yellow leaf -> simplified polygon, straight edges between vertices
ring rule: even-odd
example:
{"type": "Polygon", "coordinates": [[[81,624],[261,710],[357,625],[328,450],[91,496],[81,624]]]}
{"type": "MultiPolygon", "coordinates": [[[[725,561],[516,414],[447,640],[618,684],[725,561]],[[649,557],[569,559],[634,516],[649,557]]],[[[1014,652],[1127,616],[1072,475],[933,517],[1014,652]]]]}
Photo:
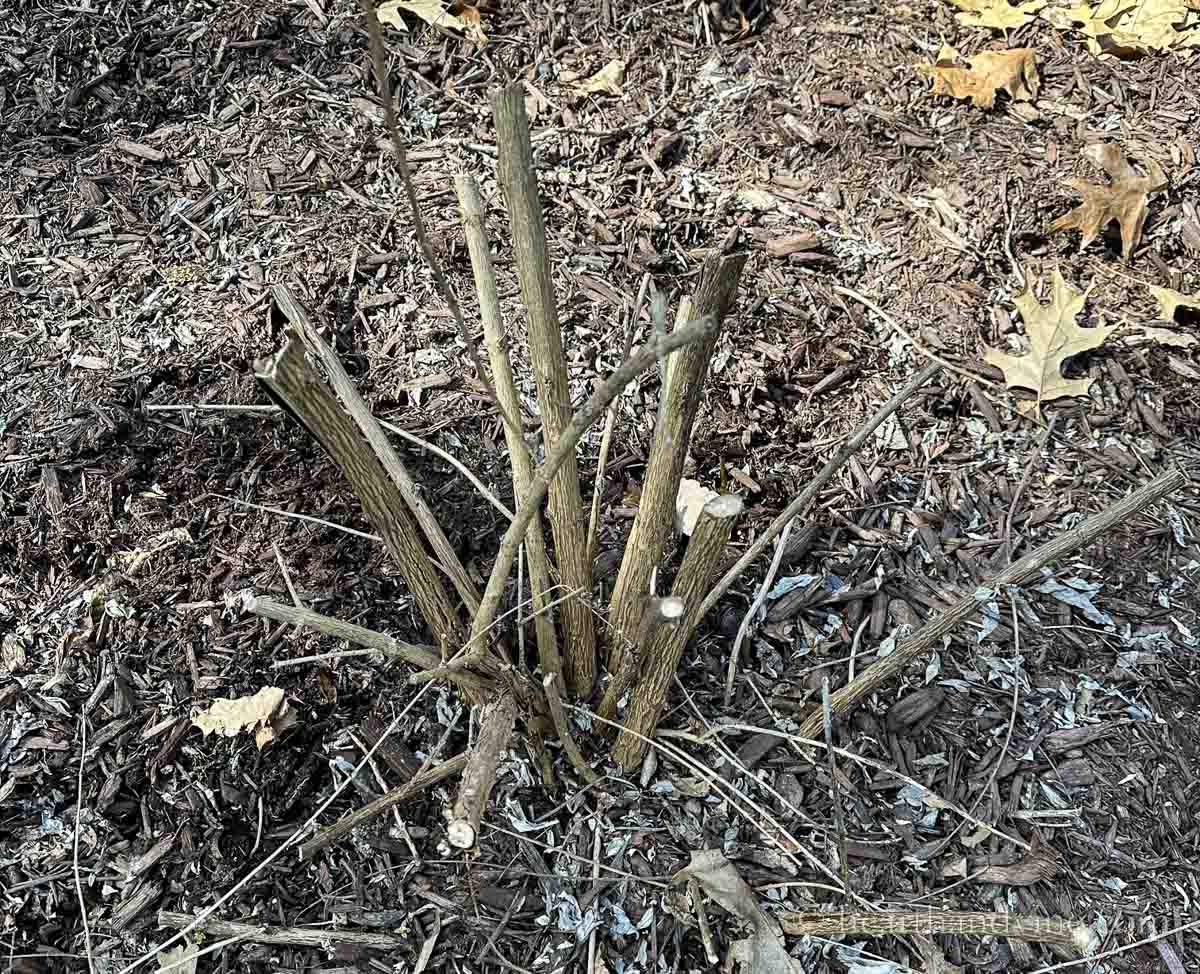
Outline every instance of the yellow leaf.
{"type": "Polygon", "coordinates": [[[1150,285],[1146,285],[1161,307],[1159,317],[1164,320],[1175,321],[1179,308],[1183,307],[1200,311],[1200,295],[1189,296],[1169,288],[1150,285]]]}
{"type": "Polygon", "coordinates": [[[1034,19],[1034,14],[1047,4],[1048,0],[1029,0],[1012,5],[1005,0],[950,0],[963,12],[956,14],[956,19],[961,23],[968,26],[981,26],[996,29],[1013,29],[1024,25],[1034,19]]]}
{"type": "Polygon", "coordinates": [[[622,94],[625,69],[626,65],[624,61],[615,58],[607,64],[597,73],[575,85],[575,92],[581,94],[606,93],[617,95],[622,94]]]}
{"type": "Polygon", "coordinates": [[[470,25],[462,18],[446,11],[441,0],[389,0],[377,7],[377,16],[380,22],[388,24],[402,30],[408,30],[407,24],[402,19],[401,14],[406,13],[416,16],[430,25],[447,29],[466,31],[470,25]]]}
{"type": "Polygon", "coordinates": [[[1016,101],[1031,101],[1037,96],[1040,86],[1034,49],[1026,48],[995,52],[986,52],[970,57],[967,68],[954,66],[960,55],[955,48],[944,45],[935,64],[922,63],[916,65],[916,71],[931,78],[933,94],[947,94],[954,98],[969,99],[978,107],[988,109],[993,108],[997,91],[1004,91],[1016,101]]]}
{"type": "Polygon", "coordinates": [[[277,687],[264,687],[252,696],[236,698],[218,698],[204,711],[193,715],[192,722],[206,736],[213,732],[229,737],[254,729],[259,749],[298,721],[285,698],[285,691],[277,687]]]}
{"type": "Polygon", "coordinates": [[[1078,30],[1085,35],[1090,50],[1097,55],[1107,54],[1119,57],[1134,57],[1158,51],[1200,45],[1200,21],[1195,4],[1189,0],[1102,0],[1096,7],[1084,0],[1064,13],[1079,25],[1078,30]]]}
{"type": "Polygon", "coordinates": [[[1167,188],[1166,176],[1159,164],[1150,158],[1145,161],[1147,176],[1139,176],[1117,146],[1107,143],[1090,145],[1083,154],[1106,171],[1113,180],[1108,186],[1075,179],[1068,184],[1083,197],[1083,202],[1074,210],[1055,221],[1048,229],[1052,232],[1068,229],[1081,230],[1081,251],[1113,220],[1117,220],[1121,228],[1123,260],[1128,260],[1139,243],[1147,214],[1149,194],[1167,188]]]}
{"type": "Polygon", "coordinates": [[[1189,334],[1181,334],[1170,329],[1151,326],[1140,326],[1141,332],[1131,337],[1131,341],[1135,343],[1151,342],[1157,344],[1170,347],[1187,348],[1200,344],[1200,340],[1189,334]]]}
{"type": "Polygon", "coordinates": [[[1071,357],[1100,346],[1117,326],[1080,327],[1075,320],[1084,306],[1086,295],[1068,285],[1057,268],[1054,273],[1049,304],[1043,306],[1033,294],[1032,281],[1028,279],[1025,288],[1013,300],[1024,322],[1029,348],[1028,354],[1015,356],[988,347],[985,352],[985,361],[1003,371],[1006,386],[1031,390],[1037,395],[1036,406],[1061,397],[1086,395],[1093,380],[1089,378],[1069,379],[1062,374],[1063,363],[1071,357]]]}

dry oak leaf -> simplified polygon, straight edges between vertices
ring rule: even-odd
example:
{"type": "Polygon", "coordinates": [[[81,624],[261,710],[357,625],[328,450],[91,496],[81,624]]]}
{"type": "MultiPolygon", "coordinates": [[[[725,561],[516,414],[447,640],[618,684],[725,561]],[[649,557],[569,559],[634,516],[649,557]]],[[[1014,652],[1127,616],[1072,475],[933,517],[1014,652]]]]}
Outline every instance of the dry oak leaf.
{"type": "Polygon", "coordinates": [[[298,721],[285,698],[285,691],[277,687],[264,687],[252,696],[236,698],[218,698],[204,711],[193,715],[192,722],[205,736],[214,732],[229,737],[254,729],[259,750],[298,721]]]}
{"type": "Polygon", "coordinates": [[[1042,403],[1069,396],[1085,396],[1094,380],[1090,378],[1067,379],[1061,372],[1065,361],[1073,356],[1100,346],[1117,326],[1080,327],[1075,320],[1084,306],[1086,295],[1067,284],[1056,268],[1053,278],[1049,304],[1043,305],[1035,298],[1031,279],[1027,276],[1025,288],[1013,300],[1024,322],[1029,348],[1028,354],[1015,356],[988,347],[985,352],[984,361],[1002,370],[1007,387],[1034,391],[1038,410],[1042,403]]]}
{"type": "Polygon", "coordinates": [[[979,26],[997,29],[1013,29],[1024,25],[1034,19],[1034,15],[1047,4],[1048,0],[1030,0],[1012,5],[1005,0],[950,0],[961,12],[956,15],[956,20],[967,26],[979,26]]]}
{"type": "Polygon", "coordinates": [[[1164,320],[1171,321],[1177,321],[1177,315],[1180,308],[1185,308],[1200,312],[1200,295],[1194,295],[1190,296],[1169,288],[1151,285],[1147,285],[1148,289],[1158,302],[1160,309],[1159,317],[1164,320]]]}
{"type": "Polygon", "coordinates": [[[1087,39],[1089,50],[1094,54],[1121,57],[1135,57],[1155,52],[1200,45],[1200,11],[1192,0],[1103,0],[1095,7],[1085,1],[1063,12],[1064,16],[1079,24],[1078,29],[1087,39]]]}
{"type": "Polygon", "coordinates": [[[1004,90],[1016,101],[1031,101],[1037,96],[1040,86],[1034,49],[1026,48],[981,53],[968,59],[969,68],[955,66],[960,54],[955,48],[944,45],[935,64],[921,63],[916,65],[916,70],[932,79],[932,94],[946,94],[959,99],[971,99],[975,106],[989,110],[994,106],[996,91],[1004,90]]]}
{"type": "Polygon", "coordinates": [[[1118,221],[1121,229],[1123,260],[1128,260],[1140,241],[1147,214],[1149,194],[1166,189],[1167,179],[1160,165],[1152,159],[1145,160],[1146,176],[1139,175],[1116,145],[1105,143],[1088,146],[1082,154],[1104,169],[1112,179],[1112,184],[1107,186],[1073,178],[1068,184],[1083,196],[1083,202],[1075,209],[1050,225],[1049,232],[1071,229],[1081,230],[1081,250],[1091,243],[1112,220],[1118,221]]]}
{"type": "Polygon", "coordinates": [[[471,26],[465,19],[455,15],[446,10],[441,0],[388,0],[377,8],[378,20],[402,30],[407,30],[408,26],[401,17],[401,13],[408,13],[419,18],[432,26],[455,30],[466,31],[471,26]]]}

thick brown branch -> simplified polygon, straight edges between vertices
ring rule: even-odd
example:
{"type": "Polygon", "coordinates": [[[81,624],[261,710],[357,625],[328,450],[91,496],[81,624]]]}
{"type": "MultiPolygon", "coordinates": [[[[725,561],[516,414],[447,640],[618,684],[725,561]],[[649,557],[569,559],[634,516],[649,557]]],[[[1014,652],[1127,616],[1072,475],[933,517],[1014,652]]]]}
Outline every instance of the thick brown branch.
{"type": "Polygon", "coordinates": [[[429,556],[412,516],[379,460],[333,394],[304,357],[301,341],[290,336],[284,348],[274,357],[256,362],[256,375],[323,444],[351,484],[367,516],[400,569],[426,621],[438,640],[459,646],[462,641],[462,626],[429,556]]]}
{"type": "MultiPolygon", "coordinates": [[[[1018,585],[1037,575],[1042,567],[1059,558],[1076,552],[1107,531],[1186,483],[1184,474],[1177,470],[1162,474],[1149,483],[1031,552],[993,577],[982,588],[993,591],[1009,585],[1018,585]]],[[[910,664],[980,609],[982,602],[975,592],[960,599],[935,620],[929,622],[887,656],[872,665],[856,679],[835,693],[831,700],[833,716],[842,716],[864,696],[899,674],[910,664]]],[[[819,712],[807,718],[799,733],[800,737],[815,738],[821,729],[822,716],[819,712]]]]}
{"type": "MultiPolygon", "coordinates": [[[[693,610],[681,625],[659,628],[643,649],[639,677],[634,686],[630,706],[614,750],[614,758],[624,770],[630,771],[641,761],[667,700],[668,691],[687,642],[702,617],[693,610]]],[[[724,553],[734,526],[743,509],[743,501],[737,495],[723,495],[709,501],[704,507],[691,538],[671,594],[688,606],[698,603],[724,553]]]]}
{"type": "MultiPolygon", "coordinates": [[[[524,102],[525,85],[517,83],[497,92],[493,98],[493,117],[497,132],[498,178],[507,202],[515,263],[528,318],[528,348],[537,386],[546,452],[554,451],[571,421],[572,408],[544,228],[524,102]]],[[[592,589],[591,563],[587,546],[587,522],[584,514],[574,450],[566,458],[551,483],[549,512],[561,578],[568,590],[582,590],[584,598],[567,600],[561,608],[566,649],[564,663],[567,686],[579,697],[590,696],[596,675],[594,622],[587,601],[592,589]]]]}
{"type": "Polygon", "coordinates": [[[479,594],[432,511],[424,499],[421,491],[344,369],[336,353],[321,338],[306,311],[288,288],[278,284],[271,291],[277,305],[302,337],[307,347],[322,363],[329,377],[330,383],[416,519],[431,547],[437,560],[449,577],[470,613],[475,611],[479,602],[479,594]]]}
{"type": "Polygon", "coordinates": [[[514,728],[517,711],[516,700],[512,694],[504,693],[484,707],[480,713],[478,734],[469,754],[448,828],[448,840],[458,849],[470,849],[476,844],[481,820],[489,796],[494,785],[501,754],[510,741],[514,728]]]}
{"type": "MultiPolygon", "coordinates": [[[[711,256],[704,265],[690,311],[691,320],[711,318],[718,324],[709,337],[688,347],[671,361],[664,382],[654,441],[644,478],[643,490],[610,602],[609,623],[617,633],[635,633],[648,595],[650,575],[662,557],[664,547],[672,531],[677,493],[689,447],[692,429],[703,392],[709,364],[720,326],[732,303],[746,256],[711,256]]],[[[626,641],[614,637],[609,648],[609,669],[614,672],[620,671],[626,641]]]]}

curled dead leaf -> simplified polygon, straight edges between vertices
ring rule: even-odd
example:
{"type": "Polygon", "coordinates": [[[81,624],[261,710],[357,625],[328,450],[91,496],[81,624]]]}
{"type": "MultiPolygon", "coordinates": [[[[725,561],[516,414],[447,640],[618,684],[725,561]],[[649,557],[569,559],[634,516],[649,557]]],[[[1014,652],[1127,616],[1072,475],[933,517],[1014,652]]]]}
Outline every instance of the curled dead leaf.
{"type": "Polygon", "coordinates": [[[916,65],[916,71],[931,78],[933,94],[946,94],[957,99],[970,99],[975,106],[986,109],[994,107],[996,93],[1003,90],[1015,101],[1031,101],[1036,98],[1040,87],[1040,81],[1037,71],[1035,50],[1030,48],[983,52],[968,59],[966,68],[957,65],[960,55],[956,48],[944,45],[935,64],[921,63],[916,65]]]}
{"type": "Polygon", "coordinates": [[[577,94],[591,94],[606,93],[616,95],[622,95],[626,62],[619,59],[614,59],[593,75],[575,84],[574,89],[577,94]]]}
{"type": "Polygon", "coordinates": [[[1200,312],[1200,295],[1186,295],[1170,288],[1151,285],[1147,285],[1148,289],[1158,302],[1160,309],[1159,317],[1164,320],[1176,322],[1182,324],[1179,315],[1180,309],[1189,309],[1192,313],[1188,317],[1197,318],[1196,312],[1200,312]]]}
{"type": "Polygon", "coordinates": [[[1076,209],[1054,221],[1048,229],[1050,233],[1077,228],[1081,233],[1081,250],[1094,240],[1111,221],[1116,220],[1121,230],[1123,259],[1127,261],[1140,242],[1148,210],[1148,195],[1167,188],[1167,179],[1160,165],[1152,159],[1145,160],[1146,176],[1139,175],[1116,145],[1106,143],[1089,146],[1082,154],[1104,169],[1112,179],[1111,185],[1097,184],[1078,179],[1071,180],[1069,184],[1083,197],[1083,201],[1076,209]]]}

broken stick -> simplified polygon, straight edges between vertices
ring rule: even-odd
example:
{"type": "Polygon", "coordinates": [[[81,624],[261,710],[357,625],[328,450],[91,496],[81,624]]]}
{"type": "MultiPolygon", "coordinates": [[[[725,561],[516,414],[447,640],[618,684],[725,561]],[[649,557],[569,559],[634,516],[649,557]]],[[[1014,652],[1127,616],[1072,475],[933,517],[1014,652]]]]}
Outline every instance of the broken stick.
{"type": "MultiPolygon", "coordinates": [[[[1144,486],[1031,552],[999,573],[981,588],[989,591],[985,599],[980,599],[981,589],[965,596],[898,646],[893,653],[872,665],[855,680],[836,692],[831,699],[833,716],[844,715],[864,696],[902,672],[907,666],[973,614],[991,597],[990,593],[1004,586],[1021,584],[1036,575],[1042,567],[1060,557],[1071,554],[1089,544],[1102,534],[1182,486],[1187,478],[1179,469],[1162,474],[1144,486]]],[[[822,728],[822,714],[818,711],[804,722],[798,735],[816,739],[822,728]]]]}

